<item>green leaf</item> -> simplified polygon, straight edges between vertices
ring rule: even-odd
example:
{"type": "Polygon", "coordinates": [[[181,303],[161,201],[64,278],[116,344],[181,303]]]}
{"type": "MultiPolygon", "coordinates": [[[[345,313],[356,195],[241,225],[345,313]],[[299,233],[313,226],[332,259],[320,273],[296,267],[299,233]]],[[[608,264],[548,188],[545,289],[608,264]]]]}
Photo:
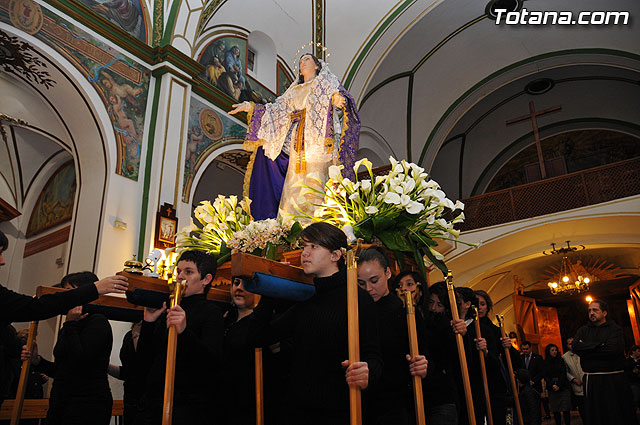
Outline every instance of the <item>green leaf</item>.
{"type": "Polygon", "coordinates": [[[403,252],[401,251],[393,251],[394,253],[395,258],[401,271],[405,270],[406,265],[405,262],[405,257],[403,252]]]}
{"type": "Polygon", "coordinates": [[[382,216],[377,215],[372,217],[373,228],[374,228],[376,234],[383,231],[397,227],[396,226],[396,222],[394,217],[388,215],[382,216]]]}
{"type": "Polygon", "coordinates": [[[296,242],[301,231],[303,230],[301,224],[297,221],[295,221],[285,239],[290,245],[292,245],[296,242]]]}
{"type": "Polygon", "coordinates": [[[360,222],[353,225],[354,233],[356,237],[364,239],[365,243],[370,243],[373,236],[373,224],[370,216],[360,222]]]}
{"type": "Polygon", "coordinates": [[[411,252],[411,245],[407,237],[399,232],[394,230],[380,232],[376,231],[375,236],[379,238],[386,248],[394,251],[398,251],[411,252]]]}

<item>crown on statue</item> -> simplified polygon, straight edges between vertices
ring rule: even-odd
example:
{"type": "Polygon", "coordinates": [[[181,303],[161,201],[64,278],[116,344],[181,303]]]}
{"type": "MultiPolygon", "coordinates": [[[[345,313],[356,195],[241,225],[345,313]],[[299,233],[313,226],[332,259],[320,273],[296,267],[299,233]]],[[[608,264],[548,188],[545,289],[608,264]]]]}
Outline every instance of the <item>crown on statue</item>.
{"type": "MultiPolygon", "coordinates": [[[[321,44],[321,43],[313,41],[302,45],[297,51],[294,60],[294,71],[297,76],[298,72],[298,67],[300,58],[306,54],[309,54],[309,52],[302,52],[307,47],[313,46],[320,47],[325,55],[325,60],[324,58],[325,64],[329,62],[330,53],[328,52],[326,47],[321,44]]],[[[313,52],[310,53],[313,54],[313,52]]]]}

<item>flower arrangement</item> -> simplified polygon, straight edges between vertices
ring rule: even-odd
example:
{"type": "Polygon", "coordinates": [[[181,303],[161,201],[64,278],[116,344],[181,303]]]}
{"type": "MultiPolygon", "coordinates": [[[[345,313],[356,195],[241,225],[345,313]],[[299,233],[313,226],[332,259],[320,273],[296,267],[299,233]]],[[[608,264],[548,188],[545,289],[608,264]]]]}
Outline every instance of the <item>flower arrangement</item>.
{"type": "Polygon", "coordinates": [[[241,230],[235,232],[227,242],[227,246],[231,249],[233,253],[237,252],[256,253],[263,254],[265,249],[280,245],[294,245],[298,234],[302,229],[298,222],[284,221],[280,218],[275,219],[268,219],[257,221],[253,221],[241,230]]]}
{"type": "Polygon", "coordinates": [[[245,196],[239,203],[237,196],[226,197],[220,194],[213,202],[203,201],[194,209],[194,214],[200,225],[196,225],[192,220],[190,225],[180,231],[176,239],[176,252],[191,249],[197,249],[218,254],[218,264],[221,264],[230,257],[231,251],[227,244],[233,234],[243,229],[253,221],[250,208],[251,200],[245,196]]]}
{"type": "Polygon", "coordinates": [[[446,274],[447,269],[442,256],[433,247],[437,245],[436,239],[458,241],[459,233],[453,225],[464,220],[464,204],[459,201],[455,203],[448,199],[437,183],[429,178],[422,167],[403,160],[399,162],[390,156],[391,169],[387,175],[374,177],[371,162],[366,159],[358,160],[354,166],[356,177],[354,181],[343,177],[341,173],[343,166],[330,166],[329,171],[329,179],[324,186],[324,201],[315,211],[313,219],[317,221],[325,221],[343,228],[347,234],[353,233],[352,238],[359,237],[370,243],[376,238],[396,254],[397,261],[402,261],[404,253],[413,254],[417,264],[424,273],[424,264],[423,257],[425,256],[446,274]],[[367,170],[370,178],[359,180],[357,176],[359,168],[364,165],[367,170]]]}

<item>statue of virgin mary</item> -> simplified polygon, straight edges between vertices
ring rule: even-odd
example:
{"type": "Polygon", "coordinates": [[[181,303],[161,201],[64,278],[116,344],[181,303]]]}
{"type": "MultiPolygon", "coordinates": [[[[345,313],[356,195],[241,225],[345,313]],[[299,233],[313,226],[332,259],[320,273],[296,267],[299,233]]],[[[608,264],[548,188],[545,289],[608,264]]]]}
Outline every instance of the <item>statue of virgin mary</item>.
{"type": "Polygon", "coordinates": [[[243,111],[248,112],[248,128],[243,148],[252,152],[245,179],[244,194],[252,200],[251,210],[255,221],[280,216],[286,220],[294,217],[303,223],[310,222],[316,208],[323,201],[323,196],[310,188],[324,192],[324,184],[328,178],[329,165],[344,165],[343,176],[353,178],[353,167],[358,149],[360,122],[354,99],[344,88],[325,62],[310,54],[305,54],[300,58],[299,67],[300,71],[299,78],[279,97],[272,103],[264,105],[247,102],[233,105],[232,114],[243,111]]]}

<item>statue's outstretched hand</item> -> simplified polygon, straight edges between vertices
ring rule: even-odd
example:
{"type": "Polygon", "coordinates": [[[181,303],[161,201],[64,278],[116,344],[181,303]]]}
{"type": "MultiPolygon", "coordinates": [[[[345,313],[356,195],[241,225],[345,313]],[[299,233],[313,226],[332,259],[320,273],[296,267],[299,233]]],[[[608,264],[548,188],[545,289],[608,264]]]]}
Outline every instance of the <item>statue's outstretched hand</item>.
{"type": "Polygon", "coordinates": [[[346,98],[337,92],[333,94],[332,99],[334,107],[341,109],[344,109],[346,106],[346,98]]]}
{"type": "Polygon", "coordinates": [[[232,115],[241,112],[249,112],[251,108],[251,104],[250,103],[246,101],[238,104],[233,104],[232,106],[234,109],[228,112],[228,113],[232,115]]]}

